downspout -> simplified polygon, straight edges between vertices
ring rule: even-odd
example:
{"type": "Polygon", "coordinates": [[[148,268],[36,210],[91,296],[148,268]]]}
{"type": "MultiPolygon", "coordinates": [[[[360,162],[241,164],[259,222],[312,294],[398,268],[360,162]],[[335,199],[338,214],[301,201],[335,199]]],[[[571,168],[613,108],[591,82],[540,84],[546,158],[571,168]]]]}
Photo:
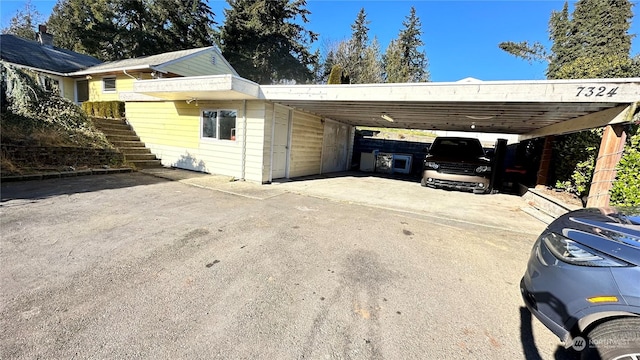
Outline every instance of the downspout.
{"type": "Polygon", "coordinates": [[[137,78],[133,76],[126,72],[128,71],[124,70],[123,69],[123,73],[127,76],[135,80],[139,80],[137,78]]]}
{"type": "Polygon", "coordinates": [[[242,152],[242,157],[241,180],[245,182],[246,170],[246,156],[247,134],[247,121],[246,108],[247,110],[246,100],[243,100],[243,129],[242,152]]]}

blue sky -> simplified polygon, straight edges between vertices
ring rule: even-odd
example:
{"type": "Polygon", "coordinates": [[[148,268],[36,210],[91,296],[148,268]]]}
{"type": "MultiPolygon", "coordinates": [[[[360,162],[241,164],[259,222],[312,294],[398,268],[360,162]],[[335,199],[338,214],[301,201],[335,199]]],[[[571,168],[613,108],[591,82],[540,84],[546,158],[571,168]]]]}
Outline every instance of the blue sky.
{"type": "MultiPolygon", "coordinates": [[[[546,64],[536,63],[531,64],[507,54],[497,47],[501,41],[538,41],[549,46],[547,27],[550,14],[554,10],[561,10],[564,2],[547,0],[523,1],[518,0],[504,1],[426,1],[378,0],[360,1],[338,0],[307,0],[307,9],[311,11],[306,28],[319,34],[319,40],[312,45],[323,51],[328,44],[349,38],[351,34],[351,27],[360,9],[364,7],[369,21],[370,37],[377,36],[383,52],[390,40],[397,37],[403,21],[409,13],[411,6],[415,7],[422,24],[424,47],[428,58],[432,81],[455,81],[468,77],[472,77],[482,80],[543,80],[546,64]]],[[[2,0],[0,4],[2,17],[1,26],[5,28],[18,9],[24,9],[25,0],[2,0]]],[[[225,0],[208,0],[219,25],[223,23],[224,17],[223,9],[229,7],[225,0]]],[[[56,1],[31,0],[33,5],[47,19],[56,1]]],[[[630,31],[633,35],[640,33],[640,18],[636,17],[630,31]]],[[[632,54],[640,53],[639,39],[635,38],[633,42],[632,54]]],[[[573,1],[569,1],[571,12],[573,1]]]]}

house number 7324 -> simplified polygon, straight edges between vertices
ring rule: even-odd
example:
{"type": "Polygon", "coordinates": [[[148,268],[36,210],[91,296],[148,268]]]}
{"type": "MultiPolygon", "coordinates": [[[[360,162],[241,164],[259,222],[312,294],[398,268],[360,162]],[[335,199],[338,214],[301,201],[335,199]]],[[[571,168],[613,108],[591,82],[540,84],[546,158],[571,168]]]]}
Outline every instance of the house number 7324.
{"type": "Polygon", "coordinates": [[[617,93],[618,87],[609,88],[605,86],[596,87],[592,86],[587,87],[585,86],[578,86],[577,89],[576,97],[580,96],[589,97],[605,97],[603,96],[609,97],[614,97],[617,93]]]}

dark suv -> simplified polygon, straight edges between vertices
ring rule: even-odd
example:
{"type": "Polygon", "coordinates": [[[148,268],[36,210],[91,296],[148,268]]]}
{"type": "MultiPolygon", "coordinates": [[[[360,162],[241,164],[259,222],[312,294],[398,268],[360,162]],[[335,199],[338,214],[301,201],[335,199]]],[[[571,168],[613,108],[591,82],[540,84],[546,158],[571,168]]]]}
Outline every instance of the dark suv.
{"type": "Polygon", "coordinates": [[[434,141],[425,157],[421,185],[436,188],[445,188],[472,191],[476,193],[485,193],[490,191],[491,162],[487,157],[479,140],[475,138],[457,137],[437,137],[434,141]]]}
{"type": "Polygon", "coordinates": [[[607,209],[582,209],[567,213],[551,223],[534,244],[526,271],[520,285],[520,290],[527,307],[538,319],[564,342],[565,346],[581,352],[583,359],[640,359],[640,208],[607,209]]]}

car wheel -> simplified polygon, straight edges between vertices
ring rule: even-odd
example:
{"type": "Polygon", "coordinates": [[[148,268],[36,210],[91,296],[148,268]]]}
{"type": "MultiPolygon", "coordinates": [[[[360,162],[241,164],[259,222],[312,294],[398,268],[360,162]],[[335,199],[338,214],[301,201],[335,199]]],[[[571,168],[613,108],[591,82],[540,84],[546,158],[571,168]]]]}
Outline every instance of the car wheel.
{"type": "Polygon", "coordinates": [[[597,326],[588,333],[588,341],[582,355],[583,360],[601,359],[610,360],[635,360],[640,359],[640,318],[620,318],[603,323],[597,326]]]}

